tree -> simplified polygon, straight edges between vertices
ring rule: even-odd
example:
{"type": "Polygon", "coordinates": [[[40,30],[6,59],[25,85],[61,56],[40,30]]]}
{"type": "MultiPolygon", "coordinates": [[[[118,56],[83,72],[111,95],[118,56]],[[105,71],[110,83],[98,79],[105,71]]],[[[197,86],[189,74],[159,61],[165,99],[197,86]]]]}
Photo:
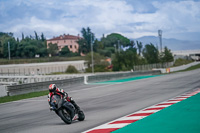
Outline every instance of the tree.
{"type": "Polygon", "coordinates": [[[18,45],[18,43],[13,36],[13,33],[6,33],[0,32],[0,53],[1,57],[7,58],[8,56],[8,41],[10,45],[10,51],[11,55],[9,56],[14,57],[16,56],[16,52],[18,45]]]}
{"type": "Polygon", "coordinates": [[[22,32],[22,41],[24,38],[24,34],[22,32]]]}
{"type": "Polygon", "coordinates": [[[112,62],[113,66],[113,70],[116,71],[125,70],[129,70],[133,69],[133,66],[139,64],[138,62],[139,60],[137,53],[137,49],[135,48],[130,47],[130,48],[125,51],[121,51],[120,53],[116,53],[114,58],[112,62]]]}
{"type": "Polygon", "coordinates": [[[87,43],[85,39],[80,39],[76,42],[79,44],[79,53],[82,54],[80,53],[87,54],[90,50],[90,48],[89,48],[87,43]]]}
{"type": "Polygon", "coordinates": [[[27,57],[31,58],[35,57],[36,53],[37,47],[33,45],[26,45],[24,49],[24,55],[27,57]]]}
{"type": "Polygon", "coordinates": [[[123,52],[119,53],[117,53],[119,52],[115,53],[115,56],[113,60],[112,61],[113,67],[113,71],[119,71],[123,69],[124,65],[124,63],[123,52]]]}
{"type": "Polygon", "coordinates": [[[81,32],[83,37],[86,41],[88,45],[90,45],[92,40],[93,42],[95,38],[95,37],[94,33],[92,33],[90,28],[88,26],[87,29],[83,28],[82,28],[81,32]]]}
{"type": "Polygon", "coordinates": [[[159,54],[158,49],[151,43],[144,46],[146,47],[143,49],[143,55],[149,64],[158,63],[159,61],[159,55],[158,57],[159,54]]]}
{"type": "Polygon", "coordinates": [[[82,35],[83,38],[81,40],[80,38],[78,42],[79,46],[79,53],[87,54],[88,53],[91,51],[91,40],[93,42],[95,38],[95,37],[94,33],[92,33],[90,28],[88,26],[87,29],[83,28],[82,29],[81,31],[82,35]]]}
{"type": "Polygon", "coordinates": [[[170,50],[166,47],[165,46],[164,50],[163,54],[162,52],[163,56],[161,59],[162,62],[170,62],[174,61],[174,60],[173,56],[170,50]]]}
{"type": "Polygon", "coordinates": [[[43,33],[41,35],[41,41],[45,41],[46,40],[43,33]]]}
{"type": "Polygon", "coordinates": [[[142,42],[140,42],[136,41],[138,50],[139,52],[139,56],[141,56],[142,49],[143,47],[142,42]]]}
{"type": "Polygon", "coordinates": [[[131,43],[129,39],[125,37],[120,34],[116,33],[113,33],[107,36],[105,37],[107,38],[102,38],[102,41],[106,48],[107,47],[114,47],[115,44],[118,49],[118,44],[119,44],[124,47],[129,46],[131,46],[131,43]]]}
{"type": "Polygon", "coordinates": [[[71,52],[68,47],[69,46],[66,46],[62,48],[60,52],[61,57],[62,56],[66,56],[70,54],[71,52]]]}
{"type": "Polygon", "coordinates": [[[133,69],[133,66],[138,64],[138,62],[139,58],[138,60],[137,49],[135,48],[129,48],[129,49],[125,51],[124,58],[124,62],[125,66],[128,70],[133,69]]]}
{"type": "Polygon", "coordinates": [[[36,31],[34,31],[35,33],[35,39],[38,40],[39,40],[39,38],[36,31]]]}
{"type": "Polygon", "coordinates": [[[48,51],[49,54],[51,54],[51,56],[55,56],[58,52],[58,48],[57,44],[55,44],[49,43],[48,46],[49,46],[48,51]]]}
{"type": "MultiPolygon", "coordinates": [[[[107,69],[106,71],[106,67],[110,64],[106,61],[104,60],[106,59],[103,55],[102,57],[99,53],[95,53],[95,51],[93,55],[94,65],[94,71],[97,72],[101,72],[108,71],[107,69]]],[[[92,65],[91,56],[91,52],[87,54],[85,60],[87,61],[88,65],[88,69],[85,70],[88,72],[92,72],[92,65]]]]}

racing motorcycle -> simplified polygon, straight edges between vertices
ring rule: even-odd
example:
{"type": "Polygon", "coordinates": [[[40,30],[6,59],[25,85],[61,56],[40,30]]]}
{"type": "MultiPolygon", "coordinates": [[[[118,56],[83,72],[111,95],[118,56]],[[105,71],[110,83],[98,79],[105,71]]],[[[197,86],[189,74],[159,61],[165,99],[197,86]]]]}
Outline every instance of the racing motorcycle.
{"type": "Polygon", "coordinates": [[[83,121],[85,118],[85,116],[82,110],[78,111],[74,106],[74,105],[66,100],[66,98],[61,99],[60,96],[56,95],[52,96],[52,102],[49,104],[51,104],[53,108],[52,110],[55,111],[56,114],[67,124],[71,124],[73,120],[74,121],[76,120],[83,121]]]}

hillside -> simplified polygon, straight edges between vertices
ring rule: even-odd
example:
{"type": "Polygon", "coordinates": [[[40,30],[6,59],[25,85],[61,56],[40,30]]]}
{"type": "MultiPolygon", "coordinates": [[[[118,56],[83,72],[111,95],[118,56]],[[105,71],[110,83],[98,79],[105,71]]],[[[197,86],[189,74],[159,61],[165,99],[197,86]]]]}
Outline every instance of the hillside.
{"type": "MultiPolygon", "coordinates": [[[[170,49],[173,50],[189,50],[200,49],[200,41],[191,41],[183,40],[179,40],[172,38],[166,39],[168,38],[162,38],[162,43],[163,49],[165,45],[166,46],[170,49]]],[[[147,44],[152,43],[155,45],[158,45],[159,49],[160,47],[159,38],[155,36],[145,36],[140,38],[134,39],[132,39],[136,41],[137,40],[143,43],[143,45],[147,44]]]]}

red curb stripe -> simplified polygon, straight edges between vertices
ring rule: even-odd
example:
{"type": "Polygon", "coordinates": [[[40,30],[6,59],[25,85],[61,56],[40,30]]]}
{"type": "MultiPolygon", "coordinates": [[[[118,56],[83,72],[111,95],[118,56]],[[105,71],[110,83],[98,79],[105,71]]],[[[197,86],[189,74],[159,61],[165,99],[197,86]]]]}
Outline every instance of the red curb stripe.
{"type": "Polygon", "coordinates": [[[137,120],[119,120],[121,121],[116,121],[108,124],[114,124],[127,123],[134,123],[135,121],[139,121],[137,120]]]}
{"type": "Polygon", "coordinates": [[[152,114],[154,113],[135,113],[137,114],[133,114],[126,117],[139,116],[147,116],[152,114]]]}
{"type": "Polygon", "coordinates": [[[190,97],[194,95],[195,94],[187,94],[185,95],[180,95],[183,96],[189,96],[190,97]]]}
{"type": "Polygon", "coordinates": [[[176,99],[179,98],[186,98],[184,99],[191,97],[189,96],[187,97],[176,97],[176,99]]]}
{"type": "Polygon", "coordinates": [[[149,108],[144,110],[144,111],[149,110],[161,110],[165,108],[166,107],[159,107],[155,108],[149,108]]]}
{"type": "Polygon", "coordinates": [[[109,128],[107,129],[97,129],[87,132],[88,133],[109,133],[118,129],[120,128],[109,128]]]}
{"type": "Polygon", "coordinates": [[[168,102],[175,101],[181,101],[185,99],[175,99],[173,100],[168,100],[168,102]]]}
{"type": "Polygon", "coordinates": [[[166,105],[172,105],[176,103],[162,103],[155,106],[166,105]]]}

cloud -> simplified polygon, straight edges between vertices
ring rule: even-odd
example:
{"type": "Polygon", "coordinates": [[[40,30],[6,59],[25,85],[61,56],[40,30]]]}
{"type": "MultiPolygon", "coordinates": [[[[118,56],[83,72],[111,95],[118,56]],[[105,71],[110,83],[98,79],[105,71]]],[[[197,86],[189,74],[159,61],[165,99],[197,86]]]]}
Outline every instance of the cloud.
{"type": "Polygon", "coordinates": [[[43,32],[46,37],[49,38],[65,33],[75,35],[80,34],[81,27],[90,27],[97,37],[100,38],[103,34],[107,34],[115,32],[120,33],[130,38],[135,38],[147,35],[157,35],[157,30],[162,29],[165,36],[168,37],[172,37],[176,34],[191,33],[199,33],[200,29],[199,25],[200,19],[200,1],[184,1],[176,0],[164,1],[166,0],[156,1],[150,0],[145,2],[144,0],[137,1],[125,0],[92,0],[94,1],[86,0],[61,0],[57,1],[53,0],[34,0],[36,1],[28,0],[11,0],[7,1],[5,0],[0,2],[0,31],[9,32],[14,32],[15,35],[20,37],[22,32],[28,35],[33,34],[35,30],[40,33],[43,32]]]}

